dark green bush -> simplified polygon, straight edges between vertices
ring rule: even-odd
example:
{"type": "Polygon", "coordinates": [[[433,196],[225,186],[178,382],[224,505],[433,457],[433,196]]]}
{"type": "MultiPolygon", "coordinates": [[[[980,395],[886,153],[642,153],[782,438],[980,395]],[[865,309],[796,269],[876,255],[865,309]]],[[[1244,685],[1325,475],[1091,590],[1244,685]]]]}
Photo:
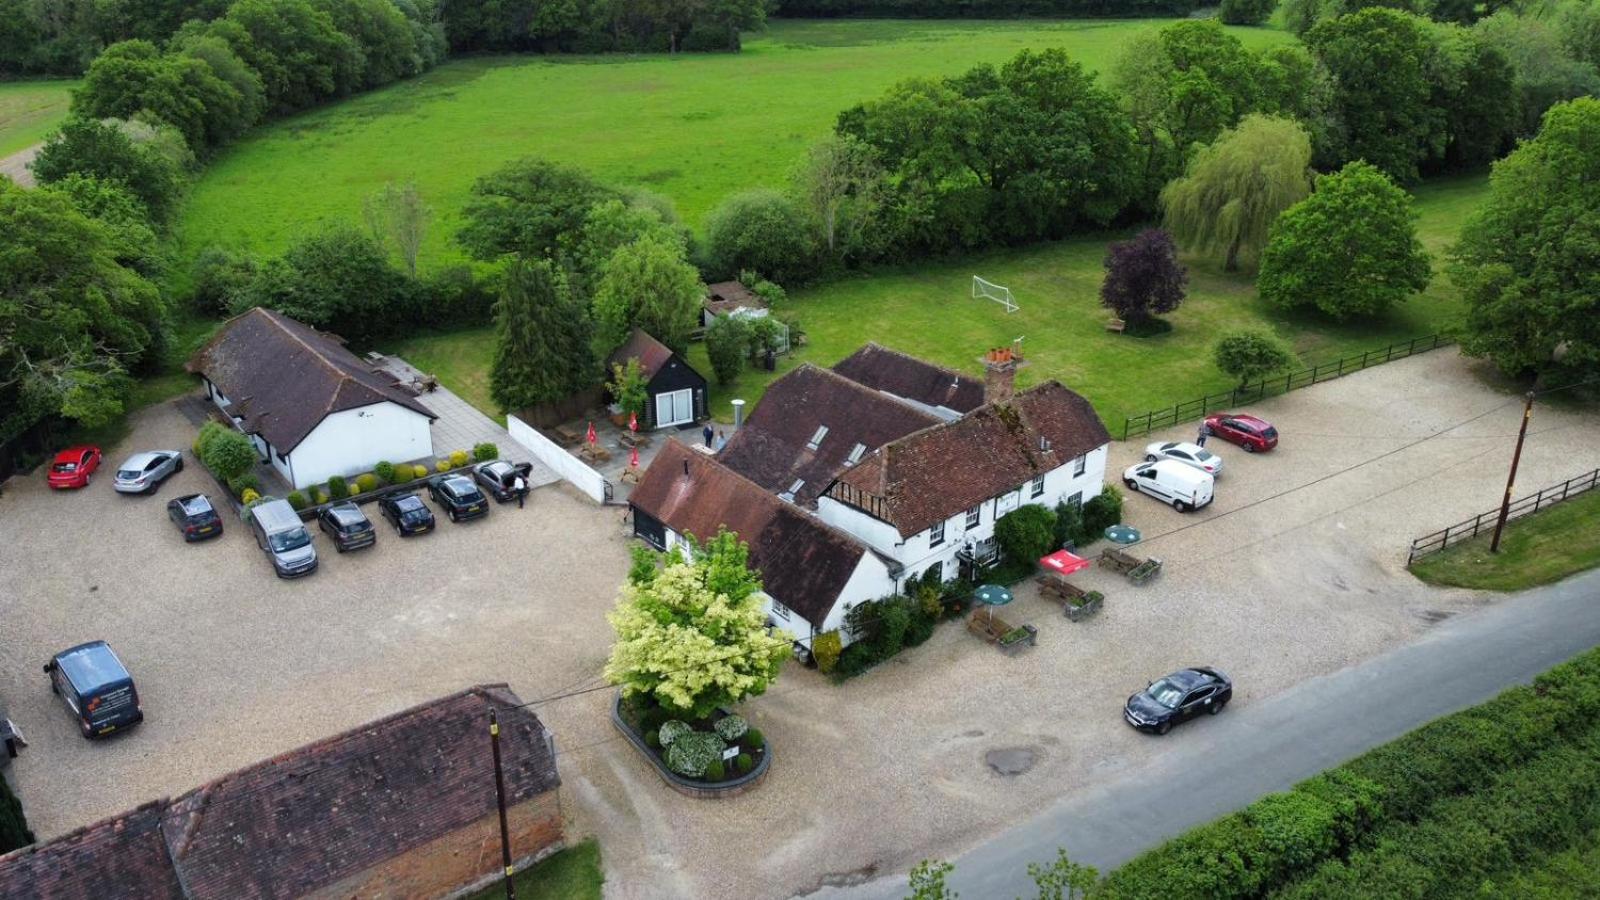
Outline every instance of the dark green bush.
{"type": "Polygon", "coordinates": [[[740,752],[735,759],[735,769],[738,775],[743,775],[748,774],[753,768],[753,759],[750,753],[744,752],[740,752]]]}
{"type": "Polygon", "coordinates": [[[1120,490],[1114,485],[1106,485],[1101,493],[1084,504],[1082,521],[1083,521],[1084,543],[1103,536],[1105,529],[1122,521],[1122,498],[1120,490]]]}
{"type": "Polygon", "coordinates": [[[1088,535],[1084,523],[1082,506],[1060,502],[1055,508],[1056,519],[1054,533],[1056,547],[1063,547],[1069,543],[1076,545],[1089,543],[1092,539],[1088,535]]]}
{"type": "Polygon", "coordinates": [[[660,749],[659,734],[657,730],[652,729],[644,732],[644,742],[652,749],[660,749]]]}
{"type": "Polygon", "coordinates": [[[245,435],[230,429],[220,427],[206,440],[201,461],[217,476],[226,481],[240,476],[250,471],[259,459],[255,446],[245,435]]]}
{"type": "Polygon", "coordinates": [[[262,486],[260,481],[253,472],[247,472],[241,475],[228,479],[227,484],[234,496],[242,499],[246,490],[252,490],[259,496],[262,492],[262,486]]]}
{"type": "Polygon", "coordinates": [[[496,444],[489,442],[482,442],[474,445],[472,452],[472,457],[475,462],[485,462],[497,459],[499,458],[499,450],[496,444]]]}
{"type": "Polygon", "coordinates": [[[28,827],[20,800],[14,796],[4,778],[0,776],[0,855],[33,843],[35,837],[28,827]]]}
{"type": "Polygon", "coordinates": [[[333,476],[328,479],[327,486],[327,493],[330,500],[335,501],[342,500],[349,496],[349,489],[347,481],[342,476],[333,476]]]}
{"type": "Polygon", "coordinates": [[[1029,504],[1022,506],[1003,516],[995,524],[994,535],[1002,552],[1008,560],[1019,563],[1025,561],[1031,566],[1041,557],[1051,552],[1055,545],[1055,513],[1042,506],[1029,504]]]}
{"type": "Polygon", "coordinates": [[[308,501],[306,496],[301,492],[297,490],[291,492],[287,495],[286,500],[296,512],[305,509],[308,505],[308,501]]]}
{"type": "Polygon", "coordinates": [[[765,747],[765,742],[764,737],[761,731],[752,727],[745,734],[739,743],[748,752],[753,753],[760,750],[765,747]]]}
{"type": "Polygon", "coordinates": [[[704,780],[711,782],[720,782],[726,780],[725,764],[721,759],[717,759],[710,762],[707,766],[705,771],[704,780]]]}
{"type": "Polygon", "coordinates": [[[394,483],[396,470],[394,465],[390,462],[385,460],[379,462],[375,465],[373,470],[377,477],[386,483],[394,483]]]}

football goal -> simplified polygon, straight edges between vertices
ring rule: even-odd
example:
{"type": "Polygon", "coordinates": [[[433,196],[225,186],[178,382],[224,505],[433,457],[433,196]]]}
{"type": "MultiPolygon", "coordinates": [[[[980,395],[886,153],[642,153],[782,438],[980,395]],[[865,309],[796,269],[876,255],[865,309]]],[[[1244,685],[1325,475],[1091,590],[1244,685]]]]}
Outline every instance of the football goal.
{"type": "Polygon", "coordinates": [[[1003,305],[1008,312],[1014,312],[1018,309],[1011,292],[1008,288],[985,280],[975,275],[972,281],[972,298],[977,299],[988,299],[1003,305]]]}

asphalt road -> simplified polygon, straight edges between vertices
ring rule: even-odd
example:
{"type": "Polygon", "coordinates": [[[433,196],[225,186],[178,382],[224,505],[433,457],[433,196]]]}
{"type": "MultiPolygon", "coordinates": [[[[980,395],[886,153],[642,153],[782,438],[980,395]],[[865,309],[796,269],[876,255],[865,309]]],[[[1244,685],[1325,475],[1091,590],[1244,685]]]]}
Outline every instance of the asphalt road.
{"type": "MultiPolygon", "coordinates": [[[[1256,705],[1231,707],[1220,716],[1181,727],[1162,740],[1183,744],[1183,753],[1163,753],[1153,764],[1073,797],[957,857],[949,886],[967,898],[1030,897],[1034,888],[1025,871],[1029,862],[1054,860],[1058,847],[1065,847],[1073,860],[1107,870],[1189,828],[1242,807],[1441,716],[1481,702],[1600,643],[1600,574],[1599,570],[1506,599],[1479,612],[1449,620],[1418,641],[1330,675],[1311,679],[1256,705]]],[[[848,888],[824,890],[810,896],[833,898],[897,898],[905,895],[905,875],[848,888]]]]}

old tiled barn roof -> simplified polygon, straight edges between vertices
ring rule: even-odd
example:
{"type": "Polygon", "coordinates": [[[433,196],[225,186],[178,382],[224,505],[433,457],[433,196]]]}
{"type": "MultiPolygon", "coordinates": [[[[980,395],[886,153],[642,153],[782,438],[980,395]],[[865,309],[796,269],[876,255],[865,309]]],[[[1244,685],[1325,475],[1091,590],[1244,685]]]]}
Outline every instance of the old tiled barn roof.
{"type": "Polygon", "coordinates": [[[769,385],[756,409],[718,456],[718,460],[773,493],[788,492],[797,480],[804,483],[794,492],[794,502],[809,506],[849,464],[886,443],[941,421],[938,417],[832,372],[806,363],[769,385]],[[811,444],[821,428],[827,428],[813,449],[811,444]]]}
{"type": "Polygon", "coordinates": [[[933,407],[944,407],[959,413],[965,413],[977,408],[984,402],[984,390],[982,381],[873,343],[869,343],[833,367],[835,372],[869,387],[933,407]]]}
{"type": "Polygon", "coordinates": [[[902,537],[909,537],[972,506],[1013,489],[1109,442],[1109,435],[1088,401],[1052,380],[1017,395],[1011,404],[986,405],[954,422],[917,432],[888,444],[840,476],[826,495],[862,510],[894,526],[902,537]]]}
{"type": "MultiPolygon", "coordinates": [[[[506,708],[521,702],[504,684],[476,687],[407,710],[228,775],[174,801],[164,828],[172,854],[192,895],[235,899],[296,897],[435,840],[496,812],[495,778],[489,760],[488,709],[491,703],[506,708]]],[[[559,786],[553,745],[538,718],[528,709],[503,709],[500,719],[508,805],[519,803],[559,786]]]]}
{"type": "Polygon", "coordinates": [[[792,505],[781,500],[729,468],[674,439],[668,439],[628,499],[630,504],[677,532],[705,540],[724,526],[749,545],[749,564],[762,573],[766,593],[820,628],[867,549],[863,545],[792,505]]]}
{"type": "Polygon", "coordinates": [[[374,867],[496,813],[495,782],[489,758],[488,705],[499,706],[507,803],[517,804],[559,787],[553,744],[542,723],[505,684],[479,686],[423,704],[222,777],[174,801],[160,801],[52,841],[0,857],[0,897],[118,898],[122,897],[238,900],[299,897],[374,867]]]}
{"type": "Polygon", "coordinates": [[[327,415],[389,401],[431,418],[437,417],[390,377],[371,369],[343,346],[342,341],[274,311],[257,307],[228,320],[186,365],[187,370],[204,376],[231,400],[230,413],[244,418],[244,431],[259,434],[281,452],[288,453],[316,428],[327,415]]]}
{"type": "Polygon", "coordinates": [[[638,358],[642,374],[647,381],[654,376],[673,354],[669,348],[641,329],[634,327],[625,342],[612,353],[607,362],[607,368],[613,365],[625,365],[629,358],[638,358]]]}
{"type": "Polygon", "coordinates": [[[144,900],[181,900],[184,896],[159,827],[166,801],[156,801],[46,842],[21,849],[0,858],[0,898],[49,898],[63,900],[102,900],[108,898],[136,896],[144,900]]]}
{"type": "Polygon", "coordinates": [[[763,309],[767,307],[766,301],[737,281],[715,283],[708,285],[704,308],[714,315],[722,315],[740,308],[763,309]]]}

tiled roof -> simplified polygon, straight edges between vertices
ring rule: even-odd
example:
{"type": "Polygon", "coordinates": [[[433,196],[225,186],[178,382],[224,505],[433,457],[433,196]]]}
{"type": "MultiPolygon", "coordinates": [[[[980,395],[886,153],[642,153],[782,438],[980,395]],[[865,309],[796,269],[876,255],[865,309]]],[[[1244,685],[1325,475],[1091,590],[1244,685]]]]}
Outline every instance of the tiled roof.
{"type": "Polygon", "coordinates": [[[773,493],[787,492],[797,480],[804,483],[794,494],[795,503],[809,506],[847,465],[858,444],[862,448],[856,459],[888,442],[942,421],[938,417],[825,369],[805,364],[771,383],[750,417],[718,456],[718,460],[773,493]],[[828,429],[814,449],[809,445],[822,427],[828,429]]]}
{"type": "Polygon", "coordinates": [[[182,900],[184,896],[159,826],[167,803],[163,799],[50,840],[0,856],[0,898],[70,900],[136,897],[142,900],[182,900]]]}
{"type": "Polygon", "coordinates": [[[703,306],[715,315],[721,315],[736,309],[743,308],[766,309],[767,305],[766,301],[737,281],[711,283],[707,288],[707,296],[703,306]]]}
{"type": "Polygon", "coordinates": [[[959,413],[969,412],[984,403],[983,381],[874,343],[869,343],[831,368],[836,372],[869,387],[933,407],[944,407],[959,413]]]}
{"type": "Polygon", "coordinates": [[[341,340],[274,311],[258,307],[229,319],[186,365],[188,371],[203,375],[230,399],[232,414],[244,417],[244,430],[259,434],[281,452],[290,453],[329,414],[391,401],[434,420],[436,416],[390,376],[375,371],[344,347],[341,340]]]}
{"type": "Polygon", "coordinates": [[[630,504],[680,534],[691,534],[700,539],[712,537],[724,526],[749,545],[749,564],[762,574],[765,592],[820,628],[866,551],[862,544],[791,504],[786,503],[726,466],[674,439],[667,440],[628,499],[630,504]]]}
{"type": "Polygon", "coordinates": [[[1011,404],[983,406],[955,421],[918,432],[888,444],[840,476],[826,494],[892,524],[902,537],[909,537],[983,501],[1015,489],[1033,479],[1109,442],[1110,436],[1088,401],[1053,380],[1018,394],[1011,404]]]}
{"type": "Polygon", "coordinates": [[[648,381],[674,355],[669,348],[641,329],[634,327],[625,342],[612,353],[607,362],[607,371],[613,365],[624,365],[629,358],[638,358],[643,376],[648,381]]]}

